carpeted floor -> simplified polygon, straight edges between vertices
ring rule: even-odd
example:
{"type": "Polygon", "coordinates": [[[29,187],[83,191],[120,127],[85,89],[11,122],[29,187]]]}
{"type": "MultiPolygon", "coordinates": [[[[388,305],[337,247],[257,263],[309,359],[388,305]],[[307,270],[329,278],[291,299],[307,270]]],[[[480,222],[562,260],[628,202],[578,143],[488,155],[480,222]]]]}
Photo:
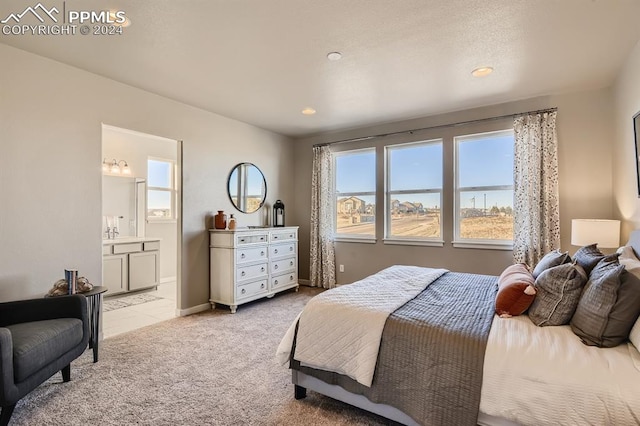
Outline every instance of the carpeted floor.
{"type": "Polygon", "coordinates": [[[384,419],[312,392],[303,401],[294,400],[289,370],[275,361],[274,354],[281,337],[304,305],[318,290],[302,286],[300,293],[286,292],[275,297],[240,306],[236,314],[230,314],[228,310],[218,310],[170,320],[105,340],[100,344],[100,361],[94,365],[89,349],[71,365],[72,382],[63,383],[59,373],[19,402],[13,415],[11,425],[258,425],[384,425],[390,423],[384,419]]]}

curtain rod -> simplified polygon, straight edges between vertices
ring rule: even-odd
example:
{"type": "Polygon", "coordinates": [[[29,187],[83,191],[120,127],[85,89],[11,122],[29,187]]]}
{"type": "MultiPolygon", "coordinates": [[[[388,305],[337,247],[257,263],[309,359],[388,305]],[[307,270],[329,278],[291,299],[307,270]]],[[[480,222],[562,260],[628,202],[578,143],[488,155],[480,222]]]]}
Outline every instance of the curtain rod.
{"type": "Polygon", "coordinates": [[[524,115],[533,114],[537,114],[557,111],[557,107],[537,110],[491,117],[487,118],[470,120],[454,123],[438,125],[408,130],[399,131],[368,136],[347,139],[331,142],[314,144],[313,147],[327,146],[337,144],[367,140],[402,134],[412,134],[415,132],[439,128],[455,127],[465,125],[477,123],[498,120],[508,118],[513,118],[524,115]]]}

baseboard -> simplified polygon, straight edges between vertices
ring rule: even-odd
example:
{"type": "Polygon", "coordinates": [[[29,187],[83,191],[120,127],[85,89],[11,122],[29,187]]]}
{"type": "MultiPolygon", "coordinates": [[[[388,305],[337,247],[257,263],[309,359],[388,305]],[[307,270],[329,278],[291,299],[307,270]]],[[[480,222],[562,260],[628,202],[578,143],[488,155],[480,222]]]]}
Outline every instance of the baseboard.
{"type": "Polygon", "coordinates": [[[177,280],[176,276],[172,276],[174,277],[169,277],[161,278],[159,282],[161,284],[172,282],[176,282],[177,280]]]}
{"type": "Polygon", "coordinates": [[[298,279],[298,283],[301,285],[307,286],[311,286],[310,280],[306,279],[298,279]]]}
{"type": "Polygon", "coordinates": [[[197,313],[205,311],[211,309],[211,305],[210,303],[206,303],[206,304],[197,305],[186,309],[176,309],[176,316],[186,316],[197,313]]]}

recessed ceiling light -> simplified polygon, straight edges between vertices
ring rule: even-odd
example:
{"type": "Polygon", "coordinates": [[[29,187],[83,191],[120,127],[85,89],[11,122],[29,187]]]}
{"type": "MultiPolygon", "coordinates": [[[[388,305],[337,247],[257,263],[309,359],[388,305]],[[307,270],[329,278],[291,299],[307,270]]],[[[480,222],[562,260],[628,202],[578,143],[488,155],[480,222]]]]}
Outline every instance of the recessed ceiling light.
{"type": "Polygon", "coordinates": [[[475,69],[470,73],[475,77],[483,77],[488,75],[492,73],[494,68],[490,67],[480,67],[475,69]]]}
{"type": "Polygon", "coordinates": [[[118,11],[110,10],[108,14],[109,14],[109,17],[110,21],[114,22],[113,25],[123,27],[129,27],[131,24],[131,20],[126,16],[124,11],[118,11]]]}
{"type": "Polygon", "coordinates": [[[337,61],[341,59],[342,55],[341,53],[336,51],[337,52],[331,52],[327,54],[327,56],[328,60],[333,61],[337,61]]]}
{"type": "Polygon", "coordinates": [[[305,115],[314,115],[316,112],[315,108],[307,107],[300,112],[305,115]]]}

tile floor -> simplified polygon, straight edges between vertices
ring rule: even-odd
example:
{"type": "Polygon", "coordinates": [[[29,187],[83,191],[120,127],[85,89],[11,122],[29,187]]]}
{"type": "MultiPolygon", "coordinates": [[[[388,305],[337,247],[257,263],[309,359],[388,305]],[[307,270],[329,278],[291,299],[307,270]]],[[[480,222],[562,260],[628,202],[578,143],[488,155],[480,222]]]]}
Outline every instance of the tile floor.
{"type": "Polygon", "coordinates": [[[176,309],[176,282],[160,284],[156,290],[144,292],[159,297],[162,299],[104,312],[102,315],[102,334],[103,338],[108,338],[149,325],[169,319],[174,318],[176,309]]]}

